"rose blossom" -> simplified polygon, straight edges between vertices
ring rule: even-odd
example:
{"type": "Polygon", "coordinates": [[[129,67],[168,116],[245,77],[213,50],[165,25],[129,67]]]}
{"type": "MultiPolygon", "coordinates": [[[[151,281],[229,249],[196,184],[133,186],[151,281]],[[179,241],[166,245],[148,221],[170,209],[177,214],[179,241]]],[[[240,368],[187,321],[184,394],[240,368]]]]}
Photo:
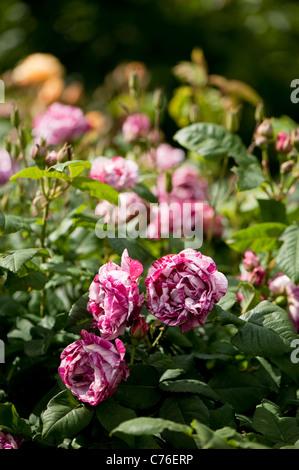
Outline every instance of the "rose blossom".
{"type": "Polygon", "coordinates": [[[16,165],[12,160],[10,154],[4,149],[0,149],[0,185],[2,185],[6,184],[9,180],[11,176],[15,173],[16,169],[16,165]]]}
{"type": "Polygon", "coordinates": [[[139,289],[137,281],[143,270],[143,266],[140,262],[129,257],[127,249],[125,249],[122,255],[121,262],[121,267],[111,261],[102,266],[90,286],[89,293],[88,311],[93,315],[93,320],[92,327],[98,327],[103,338],[108,339],[113,339],[125,332],[126,326],[130,326],[133,321],[139,316],[143,301],[143,294],[139,294],[139,289]]]}
{"type": "Polygon", "coordinates": [[[110,159],[106,157],[98,157],[92,162],[92,166],[89,175],[90,178],[98,180],[111,186],[117,190],[117,191],[133,189],[137,184],[139,177],[139,169],[137,163],[119,156],[116,156],[110,159]]]}
{"type": "Polygon", "coordinates": [[[299,287],[294,284],[289,277],[282,273],[278,273],[273,279],[269,281],[268,286],[270,290],[272,298],[275,298],[279,296],[285,296],[286,298],[287,308],[291,319],[293,323],[297,333],[299,333],[299,287]]]}
{"type": "Polygon", "coordinates": [[[186,249],[177,254],[167,255],[154,262],[149,269],[145,283],[147,290],[147,309],[162,322],[170,326],[179,326],[182,333],[183,332],[204,324],[214,304],[220,300],[225,294],[229,283],[223,273],[218,272],[214,261],[210,258],[193,249],[186,249]]]}
{"type": "Polygon", "coordinates": [[[18,449],[22,443],[23,442],[23,438],[22,436],[18,436],[14,438],[12,435],[4,431],[0,431],[0,450],[3,449],[18,449]]]}
{"type": "Polygon", "coordinates": [[[133,142],[145,137],[151,129],[151,123],[147,115],[143,114],[134,114],[127,117],[124,122],[122,128],[123,135],[126,142],[133,142]]]}
{"type": "Polygon", "coordinates": [[[156,165],[159,170],[167,170],[177,166],[184,160],[185,154],[183,150],[175,148],[170,145],[166,143],[161,143],[157,148],[155,153],[156,159],[156,165]]]}
{"type": "Polygon", "coordinates": [[[55,102],[45,112],[35,118],[33,122],[33,129],[32,133],[34,137],[46,140],[47,145],[58,145],[72,140],[81,136],[92,128],[90,126],[85,118],[81,109],[77,107],[61,104],[63,103],[55,102]]]}
{"type": "Polygon", "coordinates": [[[114,344],[82,329],[81,334],[81,340],[77,340],[66,347],[61,354],[61,363],[58,371],[61,378],[68,389],[77,397],[82,401],[94,406],[112,396],[116,390],[121,380],[126,380],[129,375],[129,369],[124,359],[126,350],[121,340],[116,339],[114,344]]]}

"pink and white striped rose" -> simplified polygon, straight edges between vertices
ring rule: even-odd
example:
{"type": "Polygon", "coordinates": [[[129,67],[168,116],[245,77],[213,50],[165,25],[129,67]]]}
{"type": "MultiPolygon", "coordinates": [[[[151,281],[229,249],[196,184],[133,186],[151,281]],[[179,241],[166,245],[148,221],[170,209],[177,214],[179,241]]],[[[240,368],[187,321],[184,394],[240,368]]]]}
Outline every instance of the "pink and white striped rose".
{"type": "Polygon", "coordinates": [[[82,401],[94,406],[111,397],[115,392],[120,382],[127,379],[129,375],[129,368],[124,358],[126,350],[121,340],[116,339],[114,344],[92,333],[82,330],[81,333],[81,340],[77,340],[66,347],[61,354],[61,363],[58,372],[66,387],[77,397],[82,401]]]}
{"type": "Polygon", "coordinates": [[[89,301],[87,306],[88,310],[93,316],[92,327],[98,327],[103,338],[110,340],[124,334],[126,327],[131,325],[134,320],[138,317],[142,306],[144,295],[139,293],[139,287],[137,281],[143,270],[142,264],[138,261],[130,258],[126,249],[122,253],[121,267],[112,262],[108,262],[100,268],[89,288],[89,301]]]}
{"type": "Polygon", "coordinates": [[[0,431],[0,450],[3,449],[19,449],[19,448],[23,441],[23,436],[20,436],[14,437],[10,434],[9,433],[4,431],[0,431]]]}
{"type": "Polygon", "coordinates": [[[199,252],[193,249],[186,249],[177,254],[167,255],[154,262],[149,269],[145,283],[147,290],[147,309],[162,322],[170,326],[179,326],[181,331],[184,332],[204,324],[215,303],[219,301],[225,294],[228,286],[228,282],[224,274],[218,271],[214,262],[210,257],[203,255],[199,252]]]}

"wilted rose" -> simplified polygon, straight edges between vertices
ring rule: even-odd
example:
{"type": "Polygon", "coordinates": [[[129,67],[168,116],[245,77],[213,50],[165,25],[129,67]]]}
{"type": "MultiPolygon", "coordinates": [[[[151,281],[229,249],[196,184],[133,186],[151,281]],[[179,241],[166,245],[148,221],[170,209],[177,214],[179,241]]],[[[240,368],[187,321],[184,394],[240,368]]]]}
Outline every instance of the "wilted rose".
{"type": "Polygon", "coordinates": [[[90,178],[98,180],[111,186],[117,190],[117,191],[133,189],[137,184],[139,177],[139,169],[137,163],[119,156],[116,156],[110,159],[106,157],[98,157],[92,162],[92,166],[89,174],[90,178]]]}
{"type": "Polygon", "coordinates": [[[61,363],[58,371],[61,378],[68,389],[77,397],[82,401],[94,406],[103,401],[111,397],[115,392],[121,380],[126,380],[129,375],[129,369],[124,358],[126,350],[121,340],[116,339],[114,344],[82,329],[81,334],[81,340],[77,340],[66,347],[61,354],[61,363]]]}
{"type": "Polygon", "coordinates": [[[32,134],[37,139],[45,139],[47,144],[53,146],[69,142],[81,136],[91,129],[90,125],[85,118],[83,112],[80,108],[63,104],[58,102],[51,105],[45,112],[38,116],[33,121],[33,129],[32,134]]]}
{"type": "Polygon", "coordinates": [[[224,274],[218,271],[214,262],[210,257],[202,255],[201,253],[193,249],[187,249],[177,254],[167,255],[156,261],[152,265],[149,269],[145,282],[147,290],[147,309],[162,322],[170,326],[179,326],[181,331],[183,332],[204,324],[215,303],[219,301],[225,294],[228,286],[228,282],[224,274]]]}
{"type": "Polygon", "coordinates": [[[112,262],[108,262],[100,268],[91,285],[89,291],[88,311],[93,315],[93,320],[92,327],[98,327],[103,338],[108,339],[113,339],[125,332],[125,328],[131,325],[134,320],[139,316],[143,301],[143,294],[139,294],[139,288],[137,280],[143,271],[143,265],[138,261],[130,258],[126,249],[122,253],[121,267],[112,262]]]}

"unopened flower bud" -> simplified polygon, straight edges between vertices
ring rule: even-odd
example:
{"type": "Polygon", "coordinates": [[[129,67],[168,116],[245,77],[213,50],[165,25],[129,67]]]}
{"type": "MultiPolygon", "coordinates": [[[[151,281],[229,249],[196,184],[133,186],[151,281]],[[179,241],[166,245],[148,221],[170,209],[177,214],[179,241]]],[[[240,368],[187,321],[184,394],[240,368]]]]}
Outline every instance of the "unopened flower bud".
{"type": "Polygon", "coordinates": [[[265,119],[258,127],[256,131],[257,136],[261,136],[269,138],[273,137],[273,127],[270,119],[265,119]]]}
{"type": "Polygon", "coordinates": [[[140,317],[135,321],[134,321],[130,329],[130,333],[131,337],[135,340],[140,341],[145,337],[148,331],[149,327],[144,318],[145,317],[140,317]]]}
{"type": "Polygon", "coordinates": [[[48,153],[45,159],[45,161],[46,165],[50,167],[54,165],[58,162],[58,155],[56,151],[52,151],[48,153]]]}
{"type": "Polygon", "coordinates": [[[291,134],[291,142],[296,149],[299,150],[299,128],[295,129],[292,129],[291,134]]]}
{"type": "Polygon", "coordinates": [[[255,112],[255,120],[258,122],[260,122],[264,120],[265,119],[264,104],[265,103],[261,102],[257,104],[255,112]]]}
{"type": "Polygon", "coordinates": [[[255,145],[260,148],[265,147],[268,145],[268,141],[267,137],[260,135],[255,135],[255,145]]]}
{"type": "Polygon", "coordinates": [[[19,125],[20,125],[21,121],[18,109],[15,106],[12,111],[10,119],[12,126],[18,129],[19,125]]]}
{"type": "Polygon", "coordinates": [[[70,160],[72,155],[71,148],[72,147],[68,145],[64,145],[61,150],[60,149],[57,153],[57,162],[65,162],[70,160]]]}
{"type": "Polygon", "coordinates": [[[133,70],[130,74],[128,83],[130,92],[133,97],[137,97],[140,96],[141,92],[141,90],[138,73],[134,71],[133,70]]]}
{"type": "Polygon", "coordinates": [[[292,149],[293,148],[291,140],[291,136],[282,131],[283,132],[278,133],[276,140],[275,147],[277,152],[281,153],[285,153],[285,154],[289,153],[292,149]]]}
{"type": "Polygon", "coordinates": [[[153,97],[153,102],[154,106],[156,109],[160,109],[162,108],[164,103],[164,99],[163,90],[160,88],[159,88],[155,90],[153,97]]]}
{"type": "Polygon", "coordinates": [[[197,103],[195,103],[191,105],[189,116],[191,124],[199,121],[200,112],[199,114],[199,107],[197,103]]]}
{"type": "Polygon", "coordinates": [[[4,146],[7,152],[10,154],[12,149],[12,145],[11,141],[7,135],[4,140],[4,146]]]}
{"type": "Polygon", "coordinates": [[[36,143],[32,148],[31,153],[31,158],[35,160],[43,160],[46,158],[48,151],[47,147],[42,143],[40,144],[36,143]]]}
{"type": "Polygon", "coordinates": [[[294,166],[294,162],[293,160],[290,160],[283,162],[280,167],[280,171],[282,174],[286,174],[291,172],[294,166]]]}
{"type": "Polygon", "coordinates": [[[282,307],[288,306],[287,305],[287,297],[284,295],[279,295],[279,296],[275,298],[274,303],[279,306],[282,307]]]}
{"type": "Polygon", "coordinates": [[[233,133],[238,131],[240,122],[239,115],[239,109],[237,108],[235,109],[228,109],[226,115],[226,127],[229,131],[233,133]]]}
{"type": "Polygon", "coordinates": [[[25,131],[24,128],[21,128],[19,134],[19,138],[20,144],[22,149],[25,149],[27,145],[27,136],[25,131]]]}

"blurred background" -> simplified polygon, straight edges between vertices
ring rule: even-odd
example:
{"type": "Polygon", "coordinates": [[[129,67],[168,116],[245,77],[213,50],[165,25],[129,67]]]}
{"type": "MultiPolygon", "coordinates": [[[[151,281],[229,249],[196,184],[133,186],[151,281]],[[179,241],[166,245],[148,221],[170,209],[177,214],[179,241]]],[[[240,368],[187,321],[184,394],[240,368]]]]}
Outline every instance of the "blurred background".
{"type": "MultiPolygon", "coordinates": [[[[180,84],[178,78],[173,72],[173,68],[181,61],[188,61],[194,47],[202,49],[210,73],[242,81],[250,85],[264,99],[267,114],[275,116],[288,115],[298,122],[299,104],[293,104],[290,99],[290,83],[295,78],[299,78],[299,1],[265,0],[56,0],[44,2],[1,0],[0,7],[0,74],[14,67],[27,55],[37,52],[49,53],[59,58],[66,70],[68,81],[77,80],[83,84],[87,97],[93,99],[95,90],[111,78],[111,74],[122,62],[139,61],[145,64],[149,72],[151,88],[162,86],[168,98],[180,84]]],[[[171,119],[168,124],[169,133],[176,127],[171,119]]]]}

